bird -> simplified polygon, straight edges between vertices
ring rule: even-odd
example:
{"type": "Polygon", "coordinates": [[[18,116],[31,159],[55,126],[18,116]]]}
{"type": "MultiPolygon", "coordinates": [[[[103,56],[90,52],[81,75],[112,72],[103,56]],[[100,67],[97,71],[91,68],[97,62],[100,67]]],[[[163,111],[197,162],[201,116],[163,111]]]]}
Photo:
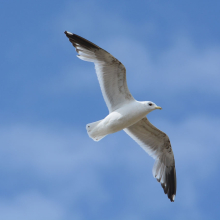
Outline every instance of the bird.
{"type": "Polygon", "coordinates": [[[171,202],[174,202],[176,194],[176,172],[174,156],[169,137],[163,132],[150,123],[146,116],[149,113],[154,110],[162,108],[151,101],[137,101],[131,94],[128,88],[126,78],[126,69],[122,63],[109,53],[95,44],[80,36],[67,31],[64,31],[66,36],[75,48],[78,55],[76,56],[82,60],[94,63],[97,76],[103,97],[110,113],[103,119],[86,125],[88,135],[95,141],[99,141],[107,135],[118,131],[123,130],[146,151],[149,155],[155,159],[155,161],[152,172],[154,177],[160,182],[165,194],[167,195],[171,202]]]}

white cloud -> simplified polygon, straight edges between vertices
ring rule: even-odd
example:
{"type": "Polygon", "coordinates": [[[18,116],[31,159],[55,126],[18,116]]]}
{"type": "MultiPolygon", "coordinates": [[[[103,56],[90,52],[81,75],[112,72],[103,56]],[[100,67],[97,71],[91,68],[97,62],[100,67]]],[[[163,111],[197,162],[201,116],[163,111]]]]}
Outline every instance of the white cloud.
{"type": "MultiPolygon", "coordinates": [[[[45,200],[47,212],[48,219],[56,219],[51,211],[55,206],[59,216],[66,215],[73,216],[75,212],[78,220],[87,218],[83,211],[82,204],[86,205],[88,212],[93,215],[106,207],[110,206],[121,196],[124,202],[119,204],[124,207],[111,216],[113,217],[131,215],[140,219],[144,216],[157,213],[158,209],[168,211],[172,208],[161,187],[152,176],[151,170],[153,166],[153,160],[132,140],[122,132],[110,135],[97,144],[88,138],[86,132],[80,133],[73,129],[65,128],[55,129],[49,126],[14,125],[0,128],[0,155],[4,155],[1,160],[1,166],[7,174],[2,181],[1,186],[11,193],[13,199],[1,199],[0,203],[5,204],[3,215],[9,219],[13,218],[10,210],[14,209],[18,216],[27,219],[39,204],[41,210],[45,200]],[[17,185],[5,185],[8,181],[17,183],[17,185]],[[12,194],[13,188],[16,188],[16,194],[12,194]],[[33,211],[28,212],[26,217],[26,208],[33,211]],[[29,190],[40,192],[32,194],[29,190]],[[33,200],[33,204],[28,201],[33,200]]],[[[177,212],[184,216],[188,216],[180,209],[188,210],[196,215],[203,212],[198,207],[201,194],[199,185],[201,181],[208,184],[210,179],[215,177],[219,166],[217,140],[215,133],[218,131],[219,119],[198,116],[189,118],[178,124],[167,121],[151,121],[163,131],[166,126],[166,131],[170,136],[175,155],[178,181],[177,196],[175,204],[177,212]]]]}
{"type": "Polygon", "coordinates": [[[65,218],[65,214],[63,208],[58,204],[54,201],[47,198],[45,196],[35,192],[25,192],[12,198],[3,199],[2,197],[0,200],[0,218],[6,220],[15,220],[13,219],[22,220],[40,220],[38,219],[47,220],[58,220],[63,219],[65,218]]]}
{"type": "MultiPolygon", "coordinates": [[[[161,34],[156,32],[157,24],[150,20],[142,21],[137,25],[131,24],[123,15],[117,14],[113,16],[102,9],[98,2],[94,1],[92,4],[88,3],[88,7],[83,7],[86,2],[74,3],[69,3],[60,16],[58,21],[61,28],[66,29],[82,36],[92,41],[105,49],[111,53],[123,63],[127,69],[127,79],[132,92],[138,94],[152,91],[160,93],[173,94],[183,93],[185,91],[189,91],[219,96],[220,92],[218,82],[220,78],[219,74],[220,70],[220,65],[218,58],[220,55],[220,45],[210,45],[198,46],[192,39],[190,35],[187,31],[180,30],[176,30],[176,33],[171,35],[171,41],[170,45],[163,48],[155,53],[152,48],[149,36],[153,34],[161,34]],[[140,33],[145,36],[145,40],[136,38],[132,33],[140,33]],[[83,12],[77,9],[84,8],[83,12]],[[155,91],[155,86],[160,89],[155,91]],[[102,33],[98,32],[102,29],[102,33]]],[[[86,87],[91,85],[96,79],[89,76],[95,73],[94,68],[88,66],[82,69],[83,63],[78,70],[79,61],[75,66],[71,66],[69,71],[66,69],[66,75],[62,73],[64,84],[61,86],[69,90],[71,81],[71,87],[73,91],[77,91],[82,90],[86,87]],[[81,87],[75,85],[74,81],[79,78],[79,85],[85,85],[81,87]]],[[[73,55],[72,63],[76,62],[73,55]]],[[[76,54],[73,48],[71,54],[76,54]]],[[[61,81],[59,77],[57,84],[61,81]]],[[[66,43],[63,47],[67,47],[66,43]]],[[[68,47],[72,47],[70,43],[68,47]]]]}
{"type": "Polygon", "coordinates": [[[106,42],[106,44],[110,44],[111,51],[114,51],[117,58],[123,62],[127,69],[127,79],[130,87],[133,92],[144,93],[148,92],[168,94],[179,93],[194,91],[194,92],[210,94],[219,96],[220,92],[218,83],[220,79],[219,73],[220,71],[220,64],[217,59],[220,55],[220,46],[215,47],[197,48],[190,38],[186,35],[181,36],[177,34],[174,38],[173,43],[168,47],[158,52],[157,58],[153,58],[152,54],[148,46],[151,42],[138,42],[126,36],[120,37],[111,41],[106,42]]]}
{"type": "MultiPolygon", "coordinates": [[[[169,47],[165,48],[157,53],[157,56],[153,56],[153,52],[148,41],[143,42],[139,42],[126,32],[117,36],[105,34],[105,35],[88,38],[89,40],[96,39],[95,43],[101,46],[111,53],[123,63],[127,70],[127,78],[129,87],[134,96],[138,95],[139,96],[144,93],[150,94],[151,93],[158,94],[158,97],[162,93],[167,95],[167,97],[180,94],[182,95],[196,92],[200,94],[220,96],[219,82],[220,78],[219,74],[220,70],[220,65],[218,58],[220,55],[220,46],[207,46],[203,48],[198,48],[191,39],[189,35],[181,33],[174,36],[172,43],[169,47]]],[[[92,84],[97,86],[97,78],[90,75],[95,73],[93,65],[79,64],[73,56],[73,60],[71,61],[74,65],[62,72],[62,77],[59,76],[55,87],[59,92],[59,87],[63,87],[63,91],[68,90],[68,92],[73,91],[83,91],[92,84]],[[87,67],[83,69],[83,65],[87,67]],[[75,67],[80,65],[80,67],[75,67]]],[[[128,26],[127,22],[120,19],[119,23],[123,23],[123,25],[128,26]]],[[[134,27],[134,30],[138,32],[141,27],[134,27]]],[[[73,47],[72,49],[72,54],[76,54],[73,47]]],[[[64,45],[72,48],[72,44],[64,45]]]]}

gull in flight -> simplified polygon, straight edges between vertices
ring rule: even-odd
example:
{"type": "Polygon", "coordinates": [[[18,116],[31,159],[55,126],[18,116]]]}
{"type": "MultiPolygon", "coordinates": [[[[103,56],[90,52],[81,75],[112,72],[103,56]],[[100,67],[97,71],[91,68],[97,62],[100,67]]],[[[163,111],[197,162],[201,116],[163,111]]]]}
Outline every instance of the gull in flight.
{"type": "Polygon", "coordinates": [[[93,43],[75,34],[66,31],[64,32],[69,40],[75,48],[78,54],[78,58],[85,61],[93,62],[104,99],[109,110],[109,114],[104,119],[85,125],[89,136],[95,141],[99,141],[107,135],[118,131],[123,130],[147,152],[151,156],[156,160],[153,169],[153,176],[160,182],[165,194],[167,195],[171,202],[174,202],[176,191],[176,173],[174,156],[169,138],[166,134],[158,129],[150,123],[146,117],[147,114],[154,110],[162,108],[150,101],[143,101],[141,102],[134,99],[128,89],[126,79],[126,70],[123,64],[109,53],[93,43]]]}

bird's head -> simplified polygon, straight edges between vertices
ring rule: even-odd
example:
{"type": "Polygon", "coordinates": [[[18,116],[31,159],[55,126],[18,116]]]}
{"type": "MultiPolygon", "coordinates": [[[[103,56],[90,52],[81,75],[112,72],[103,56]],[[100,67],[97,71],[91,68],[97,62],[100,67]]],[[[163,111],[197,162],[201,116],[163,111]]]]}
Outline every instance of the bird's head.
{"type": "Polygon", "coordinates": [[[146,108],[146,110],[150,112],[154,110],[159,109],[161,110],[162,108],[159,106],[158,106],[154,103],[150,101],[145,101],[144,104],[146,108]]]}

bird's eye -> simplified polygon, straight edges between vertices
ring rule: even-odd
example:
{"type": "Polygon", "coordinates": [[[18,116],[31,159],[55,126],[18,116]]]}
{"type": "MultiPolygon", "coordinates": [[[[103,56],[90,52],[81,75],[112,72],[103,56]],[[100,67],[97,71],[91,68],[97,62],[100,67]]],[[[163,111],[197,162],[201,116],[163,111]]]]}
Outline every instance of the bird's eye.
{"type": "Polygon", "coordinates": [[[149,106],[152,106],[152,103],[149,103],[149,106]]]}

